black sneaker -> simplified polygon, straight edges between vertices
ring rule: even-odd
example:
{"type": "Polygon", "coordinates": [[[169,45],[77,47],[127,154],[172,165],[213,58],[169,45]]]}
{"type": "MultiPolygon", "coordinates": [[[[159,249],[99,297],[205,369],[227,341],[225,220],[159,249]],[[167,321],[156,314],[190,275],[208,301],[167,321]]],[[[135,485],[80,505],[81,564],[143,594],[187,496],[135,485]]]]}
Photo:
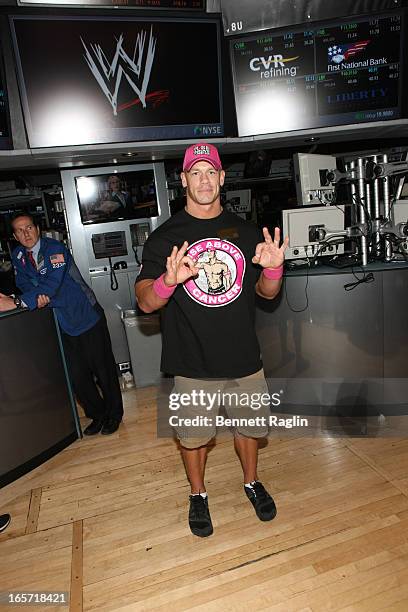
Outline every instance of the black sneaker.
{"type": "Polygon", "coordinates": [[[93,419],[91,423],[84,429],[83,434],[87,436],[90,436],[98,434],[102,429],[102,426],[103,428],[105,422],[105,418],[101,418],[103,419],[93,419]]]}
{"type": "Polygon", "coordinates": [[[273,499],[263,486],[261,482],[255,481],[249,486],[244,486],[245,493],[253,505],[258,517],[261,521],[270,521],[276,516],[277,510],[273,499]]]}
{"type": "Polygon", "coordinates": [[[104,422],[101,432],[104,435],[110,435],[117,431],[121,422],[121,419],[118,419],[110,417],[104,422]]]}
{"type": "Polygon", "coordinates": [[[1,515],[0,516],[0,532],[1,532],[7,528],[10,523],[11,519],[11,518],[10,514],[3,514],[1,515]]]}
{"type": "Polygon", "coordinates": [[[213,528],[208,506],[208,497],[204,498],[200,495],[190,495],[189,524],[191,530],[194,535],[201,537],[207,537],[213,533],[213,528]]]}

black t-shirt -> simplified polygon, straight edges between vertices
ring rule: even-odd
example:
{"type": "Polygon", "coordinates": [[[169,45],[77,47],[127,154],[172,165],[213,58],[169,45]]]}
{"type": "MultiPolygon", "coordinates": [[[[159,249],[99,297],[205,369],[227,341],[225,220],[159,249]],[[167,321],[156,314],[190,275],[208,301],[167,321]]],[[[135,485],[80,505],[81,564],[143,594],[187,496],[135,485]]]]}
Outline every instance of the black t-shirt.
{"type": "Polygon", "coordinates": [[[144,246],[142,268],[137,280],[158,278],[166,269],[166,260],[175,244],[179,248],[186,239],[189,245],[187,254],[191,256],[200,270],[198,277],[178,286],[164,310],[163,325],[163,344],[161,368],[164,373],[194,378],[231,378],[247,376],[262,368],[259,345],[255,332],[255,285],[262,269],[252,263],[256,245],[264,240],[261,232],[256,226],[225,210],[218,217],[210,219],[199,219],[182,210],[153,232],[144,246]]]}

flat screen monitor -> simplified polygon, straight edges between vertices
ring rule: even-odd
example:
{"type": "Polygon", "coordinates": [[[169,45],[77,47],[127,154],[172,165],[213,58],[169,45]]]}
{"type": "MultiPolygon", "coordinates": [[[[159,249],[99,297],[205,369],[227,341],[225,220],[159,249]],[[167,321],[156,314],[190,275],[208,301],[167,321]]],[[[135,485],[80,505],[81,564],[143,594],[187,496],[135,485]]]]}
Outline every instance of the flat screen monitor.
{"type": "Polygon", "coordinates": [[[223,132],[219,46],[220,29],[217,20],[143,19],[132,17],[56,17],[19,15],[10,17],[25,118],[30,146],[34,148],[89,144],[222,136],[223,132]]]}
{"type": "Polygon", "coordinates": [[[9,120],[8,107],[7,92],[5,84],[5,76],[4,74],[2,57],[0,51],[0,150],[7,150],[12,148],[12,144],[10,131],[9,120]]]}
{"type": "Polygon", "coordinates": [[[113,8],[127,8],[155,10],[171,9],[175,11],[190,10],[205,10],[205,0],[17,0],[17,5],[22,6],[39,5],[54,6],[69,5],[69,6],[113,8]]]}
{"type": "Polygon", "coordinates": [[[149,218],[159,216],[153,169],[140,171],[106,174],[88,175],[75,178],[76,188],[82,224],[87,225],[129,219],[149,218]]]}
{"type": "Polygon", "coordinates": [[[235,38],[230,44],[239,135],[244,136],[264,134],[331,126],[397,119],[401,117],[401,97],[402,13],[365,17],[308,28],[264,32],[235,38]]]}
{"type": "Polygon", "coordinates": [[[349,18],[353,15],[364,15],[368,10],[372,14],[384,13],[398,8],[406,4],[405,0],[298,0],[294,1],[282,0],[221,0],[221,7],[225,36],[232,36],[252,32],[259,32],[264,30],[320,21],[343,18],[349,18]]]}

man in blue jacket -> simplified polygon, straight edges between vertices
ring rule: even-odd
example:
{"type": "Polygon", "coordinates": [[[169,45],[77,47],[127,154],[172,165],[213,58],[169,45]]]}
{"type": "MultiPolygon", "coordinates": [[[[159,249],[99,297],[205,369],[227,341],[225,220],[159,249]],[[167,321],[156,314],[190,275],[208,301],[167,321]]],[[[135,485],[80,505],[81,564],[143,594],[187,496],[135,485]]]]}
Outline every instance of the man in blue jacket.
{"type": "Polygon", "coordinates": [[[22,292],[20,296],[13,298],[0,294],[0,311],[26,307],[31,310],[47,306],[54,308],[62,333],[63,342],[75,393],[84,409],[86,416],[93,420],[84,431],[85,435],[110,434],[117,430],[123,416],[123,405],[113,352],[105,315],[93,292],[83,279],[69,251],[61,242],[47,238],[40,238],[40,231],[32,216],[23,213],[14,217],[12,224],[15,239],[21,244],[11,253],[16,276],[16,285],[22,292]],[[95,376],[102,393],[102,398],[95,381],[95,376]]]}

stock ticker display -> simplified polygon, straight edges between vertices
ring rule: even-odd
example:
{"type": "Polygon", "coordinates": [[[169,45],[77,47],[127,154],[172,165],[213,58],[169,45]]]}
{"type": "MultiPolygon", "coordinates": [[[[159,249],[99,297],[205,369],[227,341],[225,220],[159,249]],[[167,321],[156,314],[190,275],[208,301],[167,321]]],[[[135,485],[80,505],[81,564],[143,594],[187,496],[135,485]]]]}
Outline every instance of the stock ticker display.
{"type": "Polygon", "coordinates": [[[360,19],[329,26],[270,35],[266,34],[238,39],[230,42],[239,135],[244,136],[337,125],[396,119],[401,115],[400,76],[402,15],[360,19]]]}
{"type": "Polygon", "coordinates": [[[91,6],[107,7],[111,6],[116,7],[124,7],[154,9],[196,10],[205,11],[205,0],[67,0],[65,3],[60,0],[47,0],[45,3],[44,0],[21,0],[17,3],[22,6],[39,5],[59,5],[63,4],[73,6],[80,6],[93,7],[91,6]]]}

